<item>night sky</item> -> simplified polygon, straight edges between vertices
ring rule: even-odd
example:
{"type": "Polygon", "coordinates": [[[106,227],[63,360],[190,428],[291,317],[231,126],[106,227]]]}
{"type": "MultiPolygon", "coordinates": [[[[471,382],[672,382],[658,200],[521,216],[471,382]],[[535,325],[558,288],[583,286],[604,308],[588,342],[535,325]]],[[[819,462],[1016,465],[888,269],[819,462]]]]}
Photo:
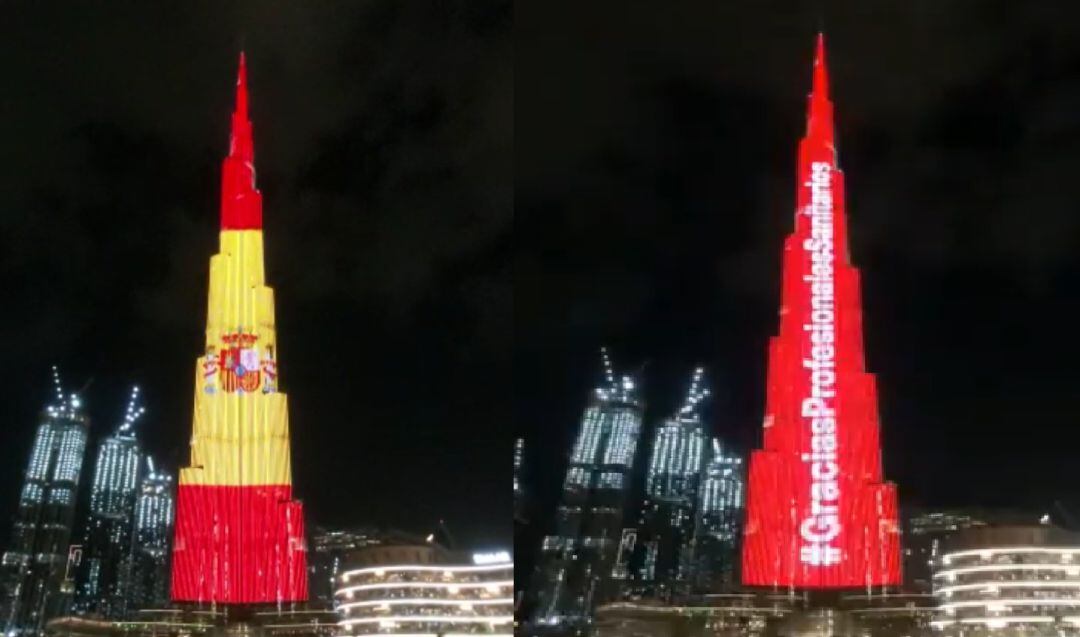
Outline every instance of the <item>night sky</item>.
{"type": "Polygon", "coordinates": [[[10,519],[39,413],[51,397],[49,366],[56,362],[68,387],[83,388],[95,438],[116,428],[132,382],[142,385],[147,411],[138,433],[160,462],[174,470],[188,459],[195,359],[203,347],[209,257],[216,251],[221,161],[226,153],[238,53],[247,50],[259,187],[264,195],[268,282],[276,291],[281,387],[289,394],[295,493],[305,502],[313,522],[328,525],[374,525],[427,533],[443,517],[460,545],[483,548],[511,545],[510,423],[511,419],[513,67],[510,2],[355,0],[343,2],[5,3],[0,34],[0,287],[3,291],[0,351],[0,520],[10,519]]]}
{"type": "Polygon", "coordinates": [[[618,367],[643,370],[649,407],[646,437],[682,396],[693,364],[705,364],[714,394],[707,416],[713,432],[746,449],[759,445],[764,396],[766,341],[777,329],[781,245],[792,226],[796,143],[804,130],[814,32],[824,23],[837,119],[840,163],[846,174],[852,260],[862,270],[867,367],[878,375],[886,476],[898,483],[902,505],[976,505],[1048,510],[1056,499],[1075,513],[1080,509],[1075,453],[1080,440],[1080,284],[1080,16],[1072,3],[889,2],[673,2],[530,3],[517,11],[516,264],[516,422],[528,442],[534,520],[519,539],[518,555],[534,550],[538,536],[548,531],[566,460],[588,393],[598,378],[598,347],[609,344],[618,367]]]}

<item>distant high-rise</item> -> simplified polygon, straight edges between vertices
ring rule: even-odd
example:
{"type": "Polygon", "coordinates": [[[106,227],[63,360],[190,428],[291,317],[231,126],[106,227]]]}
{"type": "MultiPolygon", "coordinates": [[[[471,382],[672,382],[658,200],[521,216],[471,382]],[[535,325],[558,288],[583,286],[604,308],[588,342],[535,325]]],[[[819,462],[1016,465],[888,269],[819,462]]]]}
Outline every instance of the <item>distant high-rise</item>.
{"type": "Polygon", "coordinates": [[[693,560],[693,541],[707,440],[698,406],[709,393],[702,385],[703,368],[697,368],[693,374],[686,399],[674,414],[657,427],[647,470],[645,496],[637,528],[636,545],[631,565],[632,587],[637,594],[666,598],[673,594],[688,592],[692,580],[693,560]]]}
{"type": "Polygon", "coordinates": [[[125,587],[129,579],[129,569],[132,546],[132,531],[141,456],[140,447],[132,426],[146,410],[139,405],[139,388],[134,387],[124,416],[115,432],[103,440],[99,448],[91,486],[90,507],[86,521],[76,593],[76,607],[80,612],[93,614],[112,619],[122,618],[126,612],[128,595],[125,587]]]}
{"type": "Polygon", "coordinates": [[[602,354],[605,381],[597,388],[584,412],[563,486],[562,501],[558,509],[555,534],[544,538],[536,586],[536,606],[534,620],[538,626],[566,626],[585,621],[596,604],[613,596],[612,571],[618,553],[625,505],[643,416],[643,405],[631,376],[616,377],[605,349],[602,354]]]}
{"type": "Polygon", "coordinates": [[[66,592],[61,590],[65,576],[78,487],[87,439],[88,418],[83,414],[78,396],[63,393],[55,366],[53,372],[57,402],[45,409],[35,437],[15,518],[10,544],[0,563],[0,583],[3,587],[3,623],[5,636],[40,635],[47,619],[66,610],[70,601],[66,592]]]}
{"type": "Polygon", "coordinates": [[[514,443],[513,462],[513,498],[514,516],[515,522],[524,521],[525,497],[525,493],[521,475],[524,457],[524,438],[517,438],[514,443]]]}
{"type": "Polygon", "coordinates": [[[939,509],[914,511],[905,520],[903,558],[903,573],[904,587],[907,592],[928,593],[932,591],[932,577],[933,563],[941,557],[942,546],[944,541],[959,532],[971,528],[984,527],[990,524],[1013,523],[1025,520],[1021,517],[1014,519],[997,510],[989,515],[987,511],[971,509],[939,509]]]}
{"type": "Polygon", "coordinates": [[[170,549],[173,531],[175,503],[175,488],[173,476],[155,467],[152,458],[146,457],[146,472],[140,483],[135,506],[133,540],[130,564],[128,609],[132,611],[147,608],[161,608],[169,603],[170,549]]]}
{"type": "Polygon", "coordinates": [[[312,602],[320,602],[328,608],[333,608],[334,592],[338,584],[337,580],[346,561],[346,557],[354,551],[383,543],[385,535],[374,529],[328,529],[315,527],[309,535],[310,545],[308,558],[309,584],[309,597],[312,602]]]}
{"type": "Polygon", "coordinates": [[[743,458],[722,446],[720,440],[713,438],[709,457],[706,463],[700,491],[700,497],[697,515],[693,556],[693,591],[701,593],[730,591],[739,585],[739,559],[745,511],[745,479],[743,458]]]}

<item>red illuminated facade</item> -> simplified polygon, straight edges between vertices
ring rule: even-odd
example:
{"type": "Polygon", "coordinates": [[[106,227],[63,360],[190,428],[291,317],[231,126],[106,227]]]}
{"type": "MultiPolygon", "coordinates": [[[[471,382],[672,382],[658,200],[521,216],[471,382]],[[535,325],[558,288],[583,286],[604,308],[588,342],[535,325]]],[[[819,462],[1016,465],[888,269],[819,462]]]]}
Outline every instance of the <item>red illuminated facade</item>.
{"type": "Polygon", "coordinates": [[[843,175],[836,162],[832,104],[829,99],[823,36],[818,36],[806,134],[799,146],[794,232],[785,240],[779,334],[770,341],[763,448],[751,453],[743,561],[743,583],[748,586],[825,589],[899,585],[901,577],[896,487],[883,479],[875,377],[865,371],[859,274],[849,261],[843,175]]]}
{"type": "Polygon", "coordinates": [[[292,494],[287,398],[278,388],[274,293],[264,282],[262,200],[255,184],[252,130],[247,111],[248,102],[244,60],[241,56],[229,154],[223,167],[219,253],[211,257],[205,349],[195,364],[194,413],[189,466],[180,469],[171,589],[173,601],[225,604],[264,604],[307,600],[308,593],[302,504],[292,494]]]}

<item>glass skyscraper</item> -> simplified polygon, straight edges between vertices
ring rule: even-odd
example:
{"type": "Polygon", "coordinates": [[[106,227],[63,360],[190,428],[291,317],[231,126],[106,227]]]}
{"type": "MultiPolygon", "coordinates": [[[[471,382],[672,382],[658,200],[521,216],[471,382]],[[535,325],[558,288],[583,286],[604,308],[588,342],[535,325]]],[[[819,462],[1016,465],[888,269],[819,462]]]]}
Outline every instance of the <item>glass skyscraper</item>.
{"type": "Polygon", "coordinates": [[[45,409],[36,432],[15,517],[10,543],[0,562],[0,583],[3,587],[3,621],[5,634],[12,637],[40,634],[47,619],[66,610],[69,601],[67,593],[61,589],[64,582],[78,487],[86,445],[88,422],[77,396],[63,394],[55,366],[53,372],[57,402],[45,409]]]}
{"type": "Polygon", "coordinates": [[[745,485],[744,462],[742,457],[723,447],[720,441],[714,437],[702,480],[695,531],[692,587],[696,593],[732,591],[739,583],[739,566],[745,507],[745,485]]]}
{"type": "Polygon", "coordinates": [[[126,586],[129,576],[133,521],[141,458],[141,451],[132,426],[145,411],[139,404],[139,388],[134,387],[123,419],[115,432],[103,440],[99,448],[91,487],[90,504],[84,532],[82,557],[77,580],[76,607],[78,611],[113,619],[122,618],[126,612],[127,593],[126,586]]]}
{"type": "Polygon", "coordinates": [[[631,586],[637,594],[667,598],[672,594],[689,591],[693,567],[693,541],[707,440],[698,407],[709,391],[702,387],[703,368],[694,371],[686,399],[674,415],[666,419],[657,427],[646,477],[646,492],[638,522],[636,542],[631,559],[631,586]]]}
{"type": "Polygon", "coordinates": [[[555,533],[544,538],[536,594],[535,627],[568,627],[585,621],[596,604],[614,596],[612,572],[618,554],[624,511],[643,415],[643,406],[634,380],[629,376],[616,377],[605,349],[602,353],[604,368],[604,380],[595,390],[583,414],[563,486],[562,500],[558,509],[555,533]]]}
{"type": "Polygon", "coordinates": [[[164,608],[169,602],[170,547],[172,539],[175,511],[175,488],[173,476],[156,468],[151,457],[146,456],[146,472],[140,483],[135,503],[134,516],[133,544],[131,553],[128,592],[128,610],[133,611],[146,608],[164,608]]]}

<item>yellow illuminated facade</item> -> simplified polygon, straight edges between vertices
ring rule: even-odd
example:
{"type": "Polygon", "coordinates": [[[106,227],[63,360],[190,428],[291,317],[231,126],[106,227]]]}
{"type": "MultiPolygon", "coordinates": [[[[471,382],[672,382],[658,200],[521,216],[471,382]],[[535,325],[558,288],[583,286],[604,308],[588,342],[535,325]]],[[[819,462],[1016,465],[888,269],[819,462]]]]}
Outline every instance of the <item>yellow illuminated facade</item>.
{"type": "Polygon", "coordinates": [[[198,359],[195,382],[195,411],[191,450],[191,466],[181,470],[180,484],[198,484],[243,486],[291,483],[287,396],[277,391],[276,372],[276,340],[273,290],[264,284],[262,230],[223,230],[220,235],[221,252],[211,258],[209,299],[205,354],[198,359]]]}

